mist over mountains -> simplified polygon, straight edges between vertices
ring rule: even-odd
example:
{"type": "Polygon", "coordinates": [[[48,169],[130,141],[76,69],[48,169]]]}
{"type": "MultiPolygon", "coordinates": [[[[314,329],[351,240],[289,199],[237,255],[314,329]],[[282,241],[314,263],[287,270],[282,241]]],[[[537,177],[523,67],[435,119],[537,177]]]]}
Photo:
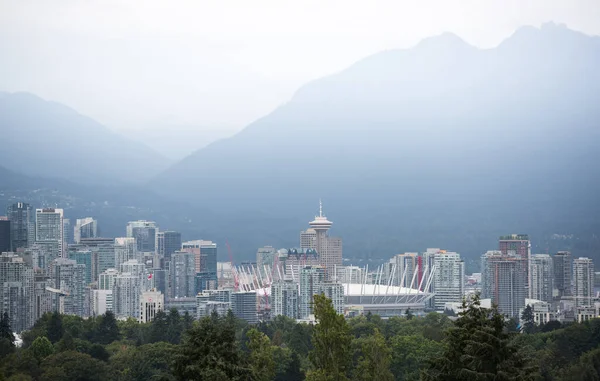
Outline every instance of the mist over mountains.
{"type": "Polygon", "coordinates": [[[26,93],[0,93],[0,122],[2,138],[2,148],[0,152],[0,162],[5,167],[16,172],[36,176],[67,179],[84,183],[106,184],[111,183],[128,183],[146,181],[169,166],[168,160],[144,145],[116,134],[97,122],[60,103],[46,101],[32,94],[26,93]]]}
{"type": "MultiPolygon", "coordinates": [[[[317,211],[318,201],[322,197],[328,218],[334,222],[332,233],[344,238],[344,258],[387,258],[399,252],[423,250],[427,247],[442,247],[461,252],[471,259],[496,246],[499,234],[530,233],[536,253],[569,248],[577,255],[598,255],[600,169],[600,106],[600,40],[550,23],[539,29],[525,26],[494,49],[476,49],[450,33],[426,39],[412,49],[387,51],[368,57],[337,74],[314,81],[301,88],[290,101],[228,139],[217,141],[167,168],[167,161],[147,148],[110,135],[100,125],[59,105],[48,105],[28,94],[0,95],[0,125],[4,137],[1,164],[15,172],[64,178],[86,182],[114,177],[116,181],[148,182],[137,190],[145,195],[144,205],[157,204],[154,218],[148,206],[139,218],[155,219],[163,227],[181,231],[189,238],[213,239],[222,245],[227,239],[244,260],[252,257],[260,245],[298,246],[298,234],[317,211]],[[24,138],[31,154],[25,155],[18,143],[24,138]],[[572,234],[580,238],[568,242],[555,237],[572,234]]],[[[115,228],[123,229],[132,209],[111,209],[115,228]]],[[[139,202],[130,193],[127,205],[139,202]]],[[[117,199],[126,193],[114,191],[111,197],[117,199]]]]}
{"type": "Polygon", "coordinates": [[[272,215],[299,216],[298,223],[308,220],[307,211],[314,211],[317,200],[322,197],[337,234],[344,236],[346,253],[357,255],[390,255],[397,251],[422,249],[427,246],[447,247],[474,255],[494,246],[500,232],[527,232],[538,237],[578,230],[597,231],[598,194],[600,179],[600,156],[596,147],[600,141],[598,96],[600,92],[600,40],[550,23],[541,28],[523,27],[495,49],[479,50],[451,34],[426,39],[412,49],[383,52],[367,58],[336,75],[317,80],[301,88],[290,102],[254,123],[235,136],[210,145],[169,168],[151,183],[159,192],[221,210],[256,210],[272,215]]]}

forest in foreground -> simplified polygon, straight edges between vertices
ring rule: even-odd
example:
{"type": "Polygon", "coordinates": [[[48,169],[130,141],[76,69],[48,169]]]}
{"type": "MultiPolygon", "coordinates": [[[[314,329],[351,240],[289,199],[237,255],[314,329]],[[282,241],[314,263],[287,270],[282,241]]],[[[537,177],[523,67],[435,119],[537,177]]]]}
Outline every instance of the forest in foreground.
{"type": "Polygon", "coordinates": [[[215,315],[197,321],[187,314],[180,314],[175,310],[160,312],[151,323],[141,324],[134,320],[117,321],[112,313],[88,319],[54,313],[45,315],[32,329],[22,334],[23,345],[17,348],[12,344],[13,336],[6,314],[0,322],[0,380],[83,381],[115,380],[119,381],[232,380],[280,381],[405,380],[600,380],[600,319],[566,325],[555,322],[536,327],[526,309],[523,327],[508,321],[494,309],[481,308],[477,297],[465,305],[462,313],[455,317],[434,313],[419,317],[406,310],[405,316],[384,320],[375,315],[364,316],[347,319],[336,313],[329,299],[316,295],[314,309],[318,324],[310,325],[280,316],[271,321],[251,326],[229,314],[222,317],[215,315]]]}

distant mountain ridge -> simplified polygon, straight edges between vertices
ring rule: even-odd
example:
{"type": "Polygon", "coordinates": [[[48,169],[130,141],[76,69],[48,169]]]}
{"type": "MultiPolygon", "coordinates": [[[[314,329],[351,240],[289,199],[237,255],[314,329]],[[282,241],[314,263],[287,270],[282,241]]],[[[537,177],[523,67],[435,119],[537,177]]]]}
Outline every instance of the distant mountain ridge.
{"type": "MultiPolygon", "coordinates": [[[[230,232],[248,247],[274,243],[266,237],[275,236],[293,245],[297,237],[289,232],[304,227],[315,208],[315,200],[323,198],[336,235],[344,236],[347,255],[387,257],[404,250],[421,250],[428,246],[445,247],[473,256],[496,246],[497,235],[513,232],[527,232],[540,239],[562,232],[598,232],[599,228],[597,193],[600,189],[600,129],[600,69],[600,38],[587,36],[552,23],[539,28],[523,27],[494,49],[476,49],[450,33],[425,40],[411,49],[387,51],[363,59],[342,72],[312,82],[299,89],[291,101],[253,123],[232,138],[221,140],[201,149],[157,176],[150,184],[161,193],[234,215],[238,211],[262,213],[253,223],[269,225],[262,236],[251,236],[243,229],[230,232]],[[270,225],[269,217],[287,216],[295,226],[270,225]]],[[[538,242],[539,250],[545,250],[546,242],[538,242]]]]}
{"type": "Polygon", "coordinates": [[[16,172],[34,176],[61,178],[84,183],[132,183],[146,181],[169,165],[169,161],[146,146],[117,134],[93,120],[60,103],[46,101],[32,94],[26,93],[0,93],[0,134],[2,138],[2,149],[0,149],[0,162],[3,166],[16,172]]]}

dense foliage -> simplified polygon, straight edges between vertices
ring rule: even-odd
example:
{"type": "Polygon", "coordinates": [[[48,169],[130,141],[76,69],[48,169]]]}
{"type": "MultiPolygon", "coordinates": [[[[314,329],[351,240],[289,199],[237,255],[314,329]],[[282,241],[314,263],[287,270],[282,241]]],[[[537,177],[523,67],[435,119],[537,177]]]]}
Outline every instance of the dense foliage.
{"type": "Polygon", "coordinates": [[[258,381],[341,380],[407,380],[542,380],[547,381],[600,380],[600,319],[564,326],[555,321],[539,327],[528,321],[529,310],[524,313],[525,324],[517,331],[517,325],[506,320],[494,309],[482,309],[476,297],[456,318],[434,313],[417,317],[411,313],[385,320],[373,314],[347,319],[337,314],[327,298],[318,296],[314,308],[317,324],[310,325],[279,316],[272,321],[250,326],[229,314],[223,317],[215,315],[196,321],[190,316],[174,310],[158,314],[153,323],[141,324],[134,320],[117,321],[112,313],[88,319],[54,313],[43,316],[31,330],[22,334],[23,344],[20,348],[12,345],[9,317],[0,317],[0,380],[74,380],[161,381],[192,380],[254,380],[258,381]]]}

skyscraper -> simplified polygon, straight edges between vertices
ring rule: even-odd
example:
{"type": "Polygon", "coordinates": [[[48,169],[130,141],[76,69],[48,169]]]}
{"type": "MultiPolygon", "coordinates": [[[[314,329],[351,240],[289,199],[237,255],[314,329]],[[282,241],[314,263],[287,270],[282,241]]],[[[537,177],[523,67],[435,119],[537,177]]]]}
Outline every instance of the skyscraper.
{"type": "Polygon", "coordinates": [[[93,254],[93,260],[94,262],[92,274],[93,281],[97,280],[99,274],[110,268],[116,268],[116,255],[114,239],[110,238],[103,238],[97,237],[95,238],[80,238],[80,244],[71,246],[83,250],[90,250],[93,254]]]}
{"type": "Polygon", "coordinates": [[[47,208],[42,209],[36,209],[35,236],[35,242],[43,244],[47,247],[45,265],[47,266],[56,258],[62,257],[64,252],[63,217],[63,209],[47,208]]]}
{"type": "Polygon", "coordinates": [[[170,272],[170,280],[171,284],[170,295],[171,298],[191,297],[195,297],[196,293],[195,290],[195,262],[194,253],[180,251],[174,252],[171,257],[170,272]]]}
{"type": "Polygon", "coordinates": [[[27,265],[23,259],[13,253],[0,254],[0,314],[7,313],[9,317],[12,329],[18,333],[33,326],[34,322],[33,297],[34,299],[34,276],[33,269],[27,265]]]}
{"type": "Polygon", "coordinates": [[[573,273],[572,266],[572,260],[571,253],[567,251],[560,251],[554,255],[553,259],[554,275],[554,287],[557,291],[557,297],[559,299],[565,296],[571,296],[572,292],[572,277],[573,273]]]}
{"type": "Polygon", "coordinates": [[[299,294],[300,298],[299,307],[299,315],[301,319],[304,319],[313,313],[313,296],[320,293],[321,289],[321,285],[325,279],[325,268],[322,266],[305,266],[300,271],[300,275],[299,294]]]}
{"type": "Polygon", "coordinates": [[[235,316],[240,319],[244,320],[250,324],[255,324],[258,322],[257,309],[257,301],[256,292],[252,291],[250,292],[234,292],[231,296],[232,311],[235,316]]]}
{"type": "Polygon", "coordinates": [[[99,275],[98,288],[101,290],[112,290],[114,286],[115,281],[116,277],[121,273],[116,269],[108,269],[100,274],[99,275]]]}
{"type": "Polygon", "coordinates": [[[271,288],[272,288],[271,304],[273,309],[272,315],[275,317],[281,315],[294,319],[299,319],[299,293],[298,284],[291,280],[278,280],[273,283],[271,288]]]}
{"type": "Polygon", "coordinates": [[[325,268],[327,278],[332,279],[335,274],[335,266],[342,266],[342,242],[341,238],[328,236],[328,231],[331,227],[333,223],[327,219],[323,212],[321,203],[320,202],[319,214],[313,221],[309,222],[311,228],[301,233],[300,238],[301,249],[316,249],[319,254],[321,263],[325,268]]]}
{"type": "Polygon", "coordinates": [[[157,225],[154,221],[139,220],[129,222],[127,226],[127,237],[135,238],[138,252],[153,253],[156,251],[156,236],[159,230],[157,225]]]}
{"type": "Polygon", "coordinates": [[[29,204],[20,202],[8,206],[7,211],[7,216],[11,223],[11,243],[12,247],[11,251],[16,252],[18,248],[25,248],[30,246],[33,244],[35,231],[34,226],[34,216],[31,208],[29,204]]]}
{"type": "Polygon", "coordinates": [[[265,266],[270,269],[274,269],[273,268],[277,254],[277,250],[276,250],[271,246],[265,246],[257,250],[256,259],[257,268],[261,273],[264,278],[267,275],[265,271],[265,266]]]}
{"type": "Polygon", "coordinates": [[[76,263],[76,261],[64,258],[57,258],[50,264],[50,275],[56,289],[60,290],[62,295],[59,299],[59,305],[57,309],[62,313],[80,316],[84,316],[85,286],[85,265],[76,263]]]}
{"type": "Polygon", "coordinates": [[[141,285],[142,281],[140,277],[129,273],[123,273],[116,276],[114,280],[113,291],[113,310],[118,318],[122,318],[133,317],[137,319],[140,315],[140,298],[142,291],[141,285]]]}
{"type": "Polygon", "coordinates": [[[85,284],[88,285],[95,280],[93,276],[94,273],[98,274],[95,268],[95,264],[93,260],[93,255],[92,251],[88,250],[73,250],[69,249],[67,253],[68,259],[74,260],[78,264],[83,264],[85,267],[85,284]]]}
{"type": "Polygon", "coordinates": [[[161,259],[164,259],[164,261],[169,262],[171,259],[171,254],[182,249],[182,244],[181,233],[174,231],[166,231],[164,232],[159,232],[157,236],[157,253],[161,259]]]}
{"type": "Polygon", "coordinates": [[[573,260],[573,290],[572,294],[578,307],[589,306],[593,306],[594,286],[594,266],[593,261],[589,258],[581,257],[573,260]]]}
{"type": "Polygon", "coordinates": [[[72,233],[73,233],[70,219],[66,218],[63,218],[63,248],[65,251],[69,244],[73,244],[74,243],[72,233]]]}
{"type": "MultiPolygon", "coordinates": [[[[418,269],[418,253],[406,253],[402,254],[399,254],[390,259],[390,264],[389,268],[390,274],[388,274],[388,281],[397,286],[407,287],[411,287],[411,283],[413,280],[413,276],[418,269]]],[[[415,282],[418,283],[419,278],[415,278],[415,282]]],[[[416,289],[418,285],[412,285],[416,289]]]]}
{"type": "Polygon", "coordinates": [[[217,263],[217,245],[211,241],[199,240],[183,242],[181,251],[192,253],[194,258],[194,265],[196,276],[196,284],[195,289],[196,293],[211,289],[216,289],[218,286],[217,263]]]}
{"type": "Polygon", "coordinates": [[[526,291],[525,282],[526,273],[524,269],[527,265],[527,260],[518,255],[512,254],[505,254],[500,251],[489,251],[482,256],[482,290],[483,298],[490,298],[493,303],[497,305],[500,312],[510,317],[518,317],[519,310],[525,306],[526,291]]]}
{"type": "Polygon", "coordinates": [[[74,228],[74,243],[80,243],[80,240],[84,238],[94,238],[98,237],[97,232],[97,221],[91,217],[87,217],[82,219],[77,219],[74,228]]]}
{"type": "Polygon", "coordinates": [[[344,287],[341,283],[334,281],[323,281],[319,287],[318,294],[322,294],[326,297],[330,299],[334,308],[338,314],[343,314],[344,310],[344,287]]]}
{"type": "Polygon", "coordinates": [[[115,268],[120,268],[121,264],[129,260],[136,260],[141,263],[143,262],[143,257],[138,253],[135,238],[131,237],[120,237],[114,239],[115,251],[115,268]]]}
{"type": "Polygon", "coordinates": [[[505,255],[513,255],[518,256],[525,260],[527,264],[524,269],[525,273],[525,287],[527,288],[530,282],[529,275],[529,262],[531,254],[531,244],[528,235],[524,234],[510,234],[512,235],[502,236],[499,239],[499,250],[505,255]]]}
{"type": "Polygon", "coordinates": [[[532,299],[548,302],[552,301],[553,290],[554,270],[552,258],[547,254],[536,254],[531,256],[530,265],[530,278],[531,282],[529,288],[529,298],[532,299]]]}
{"type": "Polygon", "coordinates": [[[445,309],[446,303],[460,303],[464,296],[465,268],[464,263],[461,258],[460,254],[453,252],[448,252],[444,251],[434,256],[434,263],[435,269],[433,281],[435,291],[434,302],[434,307],[439,311],[445,309]]]}
{"type": "Polygon", "coordinates": [[[7,252],[11,252],[11,224],[8,218],[0,216],[0,253],[7,252]]]}

